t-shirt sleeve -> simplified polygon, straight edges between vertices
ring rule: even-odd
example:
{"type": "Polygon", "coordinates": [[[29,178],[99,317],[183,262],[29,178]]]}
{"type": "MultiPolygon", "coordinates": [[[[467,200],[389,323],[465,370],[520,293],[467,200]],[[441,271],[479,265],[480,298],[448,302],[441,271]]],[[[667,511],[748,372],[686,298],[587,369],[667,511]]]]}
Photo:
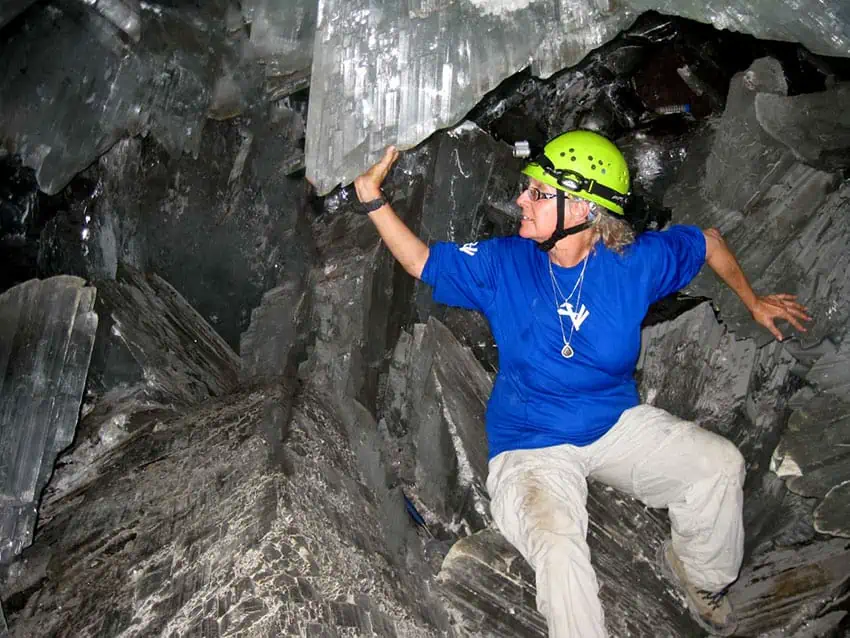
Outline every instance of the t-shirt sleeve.
{"type": "Polygon", "coordinates": [[[485,312],[494,297],[498,281],[500,241],[496,239],[460,244],[446,242],[437,242],[430,247],[429,257],[422,272],[422,280],[433,287],[433,297],[436,302],[485,312]]]}
{"type": "Polygon", "coordinates": [[[676,225],[660,232],[646,233],[648,256],[645,266],[649,285],[650,302],[656,301],[683,288],[690,283],[699,272],[705,261],[706,253],[706,244],[704,235],[701,229],[695,226],[683,225],[676,225]]]}

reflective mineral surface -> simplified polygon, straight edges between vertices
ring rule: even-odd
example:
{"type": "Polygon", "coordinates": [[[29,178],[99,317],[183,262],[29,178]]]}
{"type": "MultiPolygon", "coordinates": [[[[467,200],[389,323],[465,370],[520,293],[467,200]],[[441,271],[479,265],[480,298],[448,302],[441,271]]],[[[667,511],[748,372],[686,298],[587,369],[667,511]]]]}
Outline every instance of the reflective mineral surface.
{"type": "MultiPolygon", "coordinates": [[[[570,127],[590,128],[614,139],[630,161],[636,198],[628,217],[638,230],[684,222],[720,229],[757,291],[795,293],[815,318],[806,334],[784,325],[781,343],[755,324],[736,296],[707,271],[648,313],[637,373],[642,399],[725,435],[747,459],[745,566],[730,591],[742,636],[843,636],[850,630],[850,446],[850,106],[850,8],[844,2],[601,2],[585,0],[263,0],[155,3],[124,0],[11,1],[0,7],[0,630],[11,636],[336,636],[546,636],[531,569],[491,524],[483,414],[499,359],[487,323],[476,313],[441,306],[397,266],[366,217],[359,215],[350,182],[391,143],[404,149],[384,188],[398,213],[424,240],[468,242],[515,232],[520,161],[511,150],[517,140],[537,146],[570,127]]],[[[669,532],[666,514],[591,481],[589,542],[611,637],[701,636],[677,592],[661,577],[655,552],[669,532]]]]}

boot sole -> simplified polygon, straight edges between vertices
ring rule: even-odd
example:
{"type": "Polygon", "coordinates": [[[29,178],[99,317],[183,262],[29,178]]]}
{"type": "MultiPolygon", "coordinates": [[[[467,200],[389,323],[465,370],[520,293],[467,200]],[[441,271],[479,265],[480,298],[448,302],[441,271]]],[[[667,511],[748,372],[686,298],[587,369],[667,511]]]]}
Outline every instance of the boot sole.
{"type": "Polygon", "coordinates": [[[666,555],[670,541],[668,540],[662,543],[657,552],[657,563],[660,567],[664,578],[671,584],[682,594],[686,601],[688,610],[694,621],[711,635],[716,636],[728,637],[733,635],[737,627],[737,623],[727,627],[721,627],[713,626],[703,619],[694,607],[688,594],[684,586],[676,575],[666,555]]]}

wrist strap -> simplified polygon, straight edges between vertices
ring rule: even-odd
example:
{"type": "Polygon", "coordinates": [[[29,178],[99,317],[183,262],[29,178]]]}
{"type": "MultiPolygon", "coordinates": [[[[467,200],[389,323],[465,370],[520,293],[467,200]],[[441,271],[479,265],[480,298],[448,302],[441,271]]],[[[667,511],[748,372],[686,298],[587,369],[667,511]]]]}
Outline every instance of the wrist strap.
{"type": "Polygon", "coordinates": [[[365,215],[369,213],[373,212],[389,202],[388,201],[382,192],[379,197],[375,199],[365,202],[360,202],[359,213],[365,215]]]}

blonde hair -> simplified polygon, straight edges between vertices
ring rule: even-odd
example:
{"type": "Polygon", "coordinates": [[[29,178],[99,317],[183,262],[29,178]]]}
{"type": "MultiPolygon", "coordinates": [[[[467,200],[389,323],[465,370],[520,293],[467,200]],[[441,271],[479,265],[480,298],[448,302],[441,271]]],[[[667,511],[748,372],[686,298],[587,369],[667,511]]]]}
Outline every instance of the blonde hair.
{"type": "Polygon", "coordinates": [[[593,235],[593,244],[601,240],[607,248],[618,254],[622,254],[625,248],[635,241],[635,233],[630,224],[623,219],[618,218],[604,210],[596,204],[591,204],[591,210],[594,215],[591,227],[593,235]]]}

